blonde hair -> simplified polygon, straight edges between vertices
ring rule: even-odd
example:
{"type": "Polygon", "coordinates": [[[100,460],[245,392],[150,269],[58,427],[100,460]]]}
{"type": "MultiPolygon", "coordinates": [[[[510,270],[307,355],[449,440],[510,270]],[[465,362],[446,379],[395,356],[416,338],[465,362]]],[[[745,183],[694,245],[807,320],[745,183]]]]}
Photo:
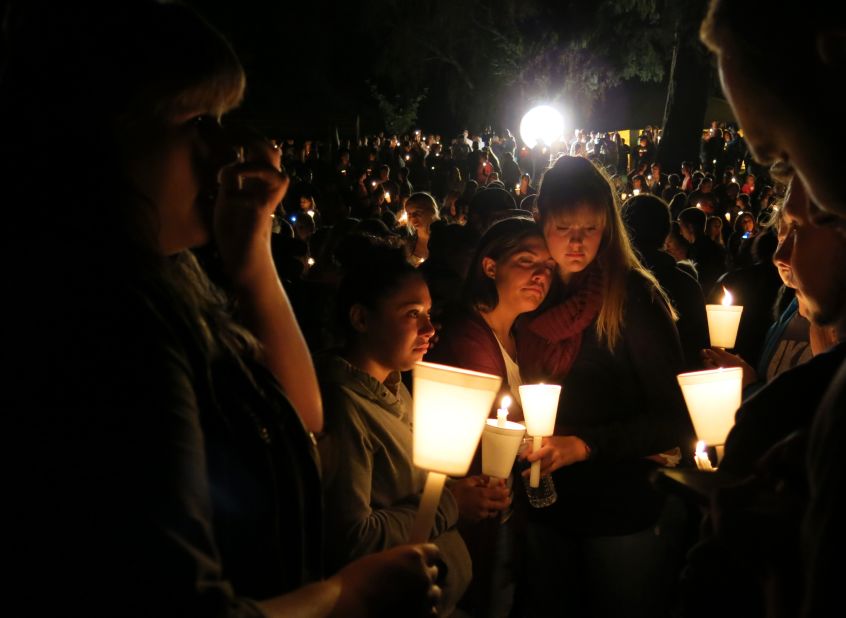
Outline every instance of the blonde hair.
{"type": "Polygon", "coordinates": [[[604,221],[603,234],[595,260],[602,277],[602,304],[596,323],[596,332],[599,339],[605,341],[609,349],[613,349],[621,337],[626,301],[627,278],[630,272],[635,272],[646,280],[659,298],[665,302],[673,319],[677,320],[677,315],[668,297],[652,273],[641,264],[631,244],[620,214],[620,208],[610,180],[604,172],[587,159],[565,155],[558,158],[550,169],[545,172],[540,185],[537,201],[541,225],[544,226],[549,219],[582,207],[587,207],[601,216],[604,221]]]}
{"type": "MultiPolygon", "coordinates": [[[[432,214],[432,221],[436,221],[440,219],[438,204],[432,195],[426,192],[416,192],[407,198],[403,208],[407,209],[411,205],[417,206],[428,211],[432,214]]],[[[414,233],[414,229],[409,219],[407,226],[410,232],[414,233]]]]}

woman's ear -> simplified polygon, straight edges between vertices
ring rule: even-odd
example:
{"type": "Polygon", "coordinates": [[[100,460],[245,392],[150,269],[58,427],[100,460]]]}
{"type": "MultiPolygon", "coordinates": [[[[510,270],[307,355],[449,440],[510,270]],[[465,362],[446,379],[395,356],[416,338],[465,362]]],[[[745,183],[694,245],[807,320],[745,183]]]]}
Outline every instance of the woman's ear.
{"type": "Polygon", "coordinates": [[[496,261],[489,257],[482,257],[482,269],[485,275],[491,279],[495,279],[496,273],[496,261]]]}
{"type": "Polygon", "coordinates": [[[350,307],[348,316],[351,325],[356,332],[363,334],[367,332],[367,310],[363,305],[356,303],[350,307]]]}

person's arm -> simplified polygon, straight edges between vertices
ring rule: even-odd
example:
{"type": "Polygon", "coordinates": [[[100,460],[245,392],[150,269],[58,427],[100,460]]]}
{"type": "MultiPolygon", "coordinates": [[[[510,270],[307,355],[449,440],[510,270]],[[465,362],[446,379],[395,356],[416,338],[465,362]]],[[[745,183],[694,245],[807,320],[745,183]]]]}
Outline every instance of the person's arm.
{"type": "Polygon", "coordinates": [[[438,576],[438,569],[434,564],[438,557],[438,550],[433,544],[407,545],[359,559],[326,580],[305,586],[295,591],[257,604],[267,618],[357,618],[361,616],[399,615],[426,618],[432,617],[441,595],[440,588],[434,584],[438,576]]]}
{"type": "MultiPolygon", "coordinates": [[[[324,396],[331,414],[326,430],[318,441],[323,474],[324,500],[327,523],[327,547],[334,563],[344,564],[355,558],[407,543],[417,511],[422,489],[415,485],[415,471],[409,454],[403,460],[403,453],[379,452],[382,457],[396,457],[389,463],[396,468],[396,476],[408,479],[408,495],[391,505],[373,508],[374,445],[365,419],[366,413],[358,411],[351,395],[341,387],[328,385],[324,387],[324,396]]],[[[459,511],[455,500],[450,491],[444,491],[437,512],[431,538],[436,538],[457,523],[459,511]]]]}
{"type": "Polygon", "coordinates": [[[267,161],[234,164],[221,169],[221,185],[215,209],[215,237],[226,269],[238,299],[240,318],[262,344],[265,363],[277,379],[308,430],[318,433],[323,425],[323,411],[315,372],[307,345],[298,325],[290,302],[279,280],[271,254],[270,241],[272,226],[271,213],[287,191],[288,178],[267,161]]]}

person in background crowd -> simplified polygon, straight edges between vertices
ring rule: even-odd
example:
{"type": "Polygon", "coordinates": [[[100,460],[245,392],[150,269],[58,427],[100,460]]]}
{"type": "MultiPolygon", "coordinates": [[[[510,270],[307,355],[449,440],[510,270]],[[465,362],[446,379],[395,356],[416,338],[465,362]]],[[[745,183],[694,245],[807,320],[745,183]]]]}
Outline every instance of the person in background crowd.
{"type": "Polygon", "coordinates": [[[428,258],[429,254],[428,244],[431,232],[432,223],[440,219],[438,206],[433,197],[427,193],[415,193],[406,201],[405,208],[408,219],[408,227],[410,234],[408,238],[409,261],[414,266],[418,266],[428,258]]]}
{"type": "Polygon", "coordinates": [[[621,213],[632,243],[645,267],[649,269],[666,292],[678,314],[677,327],[687,370],[691,371],[701,369],[700,351],[710,345],[704,297],[696,278],[678,266],[676,257],[664,251],[663,247],[671,232],[671,225],[668,206],[656,197],[647,194],[630,198],[623,204],[621,213]]]}

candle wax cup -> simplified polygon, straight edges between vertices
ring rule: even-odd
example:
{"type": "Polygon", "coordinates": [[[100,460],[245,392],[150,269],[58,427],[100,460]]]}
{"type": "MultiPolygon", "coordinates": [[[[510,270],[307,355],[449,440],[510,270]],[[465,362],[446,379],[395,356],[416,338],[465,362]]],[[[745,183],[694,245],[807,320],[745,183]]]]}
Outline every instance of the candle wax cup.
{"type": "Polygon", "coordinates": [[[507,420],[504,427],[499,427],[496,420],[489,419],[482,435],[482,473],[497,478],[504,478],[508,477],[517,456],[525,431],[525,426],[507,420]]]}
{"type": "Polygon", "coordinates": [[[735,305],[706,305],[706,311],[711,345],[715,347],[719,347],[727,349],[733,348],[735,344],[743,307],[735,305]]]}
{"type": "Polygon", "coordinates": [[[710,445],[721,445],[725,443],[726,437],[734,424],[735,414],[741,402],[742,369],[738,367],[685,373],[677,376],[698,439],[710,445]]]}

